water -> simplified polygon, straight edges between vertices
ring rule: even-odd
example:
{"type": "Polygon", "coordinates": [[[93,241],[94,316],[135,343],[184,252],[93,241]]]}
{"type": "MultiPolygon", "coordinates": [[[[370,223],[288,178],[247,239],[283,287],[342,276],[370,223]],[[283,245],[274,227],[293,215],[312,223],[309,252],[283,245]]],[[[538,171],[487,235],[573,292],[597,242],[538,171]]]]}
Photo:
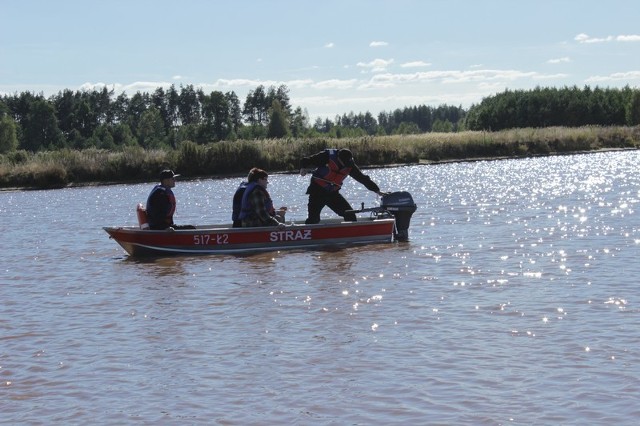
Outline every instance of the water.
{"type": "MultiPolygon", "coordinates": [[[[412,219],[409,243],[376,245],[342,250],[277,252],[248,256],[183,257],[140,261],[130,259],[100,227],[136,223],[134,206],[145,199],[153,184],[0,193],[0,225],[3,256],[0,277],[0,424],[212,424],[235,425],[272,424],[634,424],[640,414],[640,267],[637,260],[640,246],[640,151],[628,151],[571,156],[367,170],[383,190],[409,190],[419,207],[412,219]]],[[[231,198],[239,179],[177,181],[178,223],[228,223],[231,198]]],[[[273,175],[269,187],[276,204],[289,206],[288,219],[305,219],[307,176],[273,175]]],[[[342,193],[355,205],[375,206],[377,197],[349,178],[342,193]]]]}

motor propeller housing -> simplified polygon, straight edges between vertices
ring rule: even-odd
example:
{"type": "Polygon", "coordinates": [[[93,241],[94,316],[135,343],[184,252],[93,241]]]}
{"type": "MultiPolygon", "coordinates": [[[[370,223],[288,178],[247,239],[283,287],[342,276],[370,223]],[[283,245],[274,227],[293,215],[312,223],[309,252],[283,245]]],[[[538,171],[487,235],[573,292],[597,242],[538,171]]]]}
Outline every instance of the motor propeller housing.
{"type": "Polygon", "coordinates": [[[396,231],[395,238],[399,241],[408,241],[408,231],[412,215],[416,211],[417,207],[410,193],[406,191],[398,191],[387,194],[382,197],[380,207],[384,209],[394,216],[396,223],[396,231]]]}

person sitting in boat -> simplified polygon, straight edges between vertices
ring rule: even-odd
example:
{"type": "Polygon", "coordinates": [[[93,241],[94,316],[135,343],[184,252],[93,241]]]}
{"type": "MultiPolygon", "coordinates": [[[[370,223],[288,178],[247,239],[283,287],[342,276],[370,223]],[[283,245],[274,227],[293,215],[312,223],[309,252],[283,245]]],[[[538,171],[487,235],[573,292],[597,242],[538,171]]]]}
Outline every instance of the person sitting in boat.
{"type": "Polygon", "coordinates": [[[252,168],[248,176],[248,182],[242,195],[241,208],[238,217],[243,227],[277,226],[284,227],[284,215],[287,209],[286,207],[282,207],[277,211],[274,209],[272,200],[267,190],[268,180],[268,175],[266,171],[258,168],[252,168]]]}
{"type": "Polygon", "coordinates": [[[377,184],[361,171],[354,161],[352,152],[347,149],[326,149],[313,155],[301,158],[300,167],[300,175],[305,176],[307,168],[316,167],[312,174],[310,184],[305,193],[309,195],[308,208],[308,215],[305,224],[315,224],[320,222],[320,213],[326,205],[337,214],[343,217],[345,221],[356,221],[356,214],[347,210],[353,210],[350,204],[339,192],[346,177],[350,176],[370,190],[381,196],[386,194],[380,190],[377,184]]]}
{"type": "Polygon", "coordinates": [[[243,181],[236,190],[234,194],[232,208],[232,223],[234,228],[242,227],[242,222],[240,219],[240,214],[242,206],[242,198],[247,186],[249,183],[248,178],[247,181],[243,181]]]}
{"type": "Polygon", "coordinates": [[[175,178],[181,175],[175,173],[171,170],[163,170],[160,175],[160,183],[153,188],[147,200],[146,206],[146,210],[149,228],[153,230],[176,229],[195,229],[194,225],[177,225],[173,222],[173,218],[176,208],[176,199],[172,189],[175,185],[175,178]]]}

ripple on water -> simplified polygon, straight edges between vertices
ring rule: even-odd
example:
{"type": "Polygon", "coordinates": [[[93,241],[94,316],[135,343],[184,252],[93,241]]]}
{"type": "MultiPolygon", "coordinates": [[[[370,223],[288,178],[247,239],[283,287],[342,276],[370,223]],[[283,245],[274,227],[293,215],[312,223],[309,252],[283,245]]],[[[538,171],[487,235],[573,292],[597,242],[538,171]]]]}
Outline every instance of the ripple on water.
{"type": "MultiPolygon", "coordinates": [[[[632,424],[640,412],[638,318],[638,247],[639,153],[624,152],[365,170],[386,190],[409,190],[418,206],[411,223],[409,243],[373,245],[342,250],[275,252],[249,256],[183,257],[140,261],[127,258],[100,226],[135,223],[134,206],[145,199],[152,184],[1,193],[0,207],[5,241],[0,277],[3,303],[0,312],[0,412],[8,423],[123,423],[256,424],[273,423],[554,424],[593,423],[632,424]]],[[[175,220],[184,223],[228,223],[231,196],[240,179],[201,180],[177,184],[178,212],[175,220]]],[[[273,174],[270,190],[275,203],[289,205],[290,219],[305,219],[307,176],[273,174]]],[[[342,192],[355,205],[375,206],[380,199],[349,178],[342,192]]]]}

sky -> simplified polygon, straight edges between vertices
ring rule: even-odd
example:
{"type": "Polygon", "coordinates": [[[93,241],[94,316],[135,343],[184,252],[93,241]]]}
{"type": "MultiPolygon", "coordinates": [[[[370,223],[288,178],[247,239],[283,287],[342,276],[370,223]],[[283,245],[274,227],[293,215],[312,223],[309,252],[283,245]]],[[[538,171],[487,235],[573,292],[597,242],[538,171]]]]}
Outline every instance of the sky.
{"type": "Polygon", "coordinates": [[[9,95],[24,92],[43,93],[47,98],[64,90],[114,89],[116,95],[155,91],[159,87],[194,85],[208,93],[234,91],[243,103],[248,93],[258,87],[287,85],[292,106],[304,108],[312,120],[346,114],[391,112],[395,109],[421,105],[436,107],[445,104],[467,108],[505,90],[525,90],[541,87],[589,86],[605,88],[640,87],[640,1],[636,0],[297,0],[43,0],[0,0],[0,94],[9,95]]]}

